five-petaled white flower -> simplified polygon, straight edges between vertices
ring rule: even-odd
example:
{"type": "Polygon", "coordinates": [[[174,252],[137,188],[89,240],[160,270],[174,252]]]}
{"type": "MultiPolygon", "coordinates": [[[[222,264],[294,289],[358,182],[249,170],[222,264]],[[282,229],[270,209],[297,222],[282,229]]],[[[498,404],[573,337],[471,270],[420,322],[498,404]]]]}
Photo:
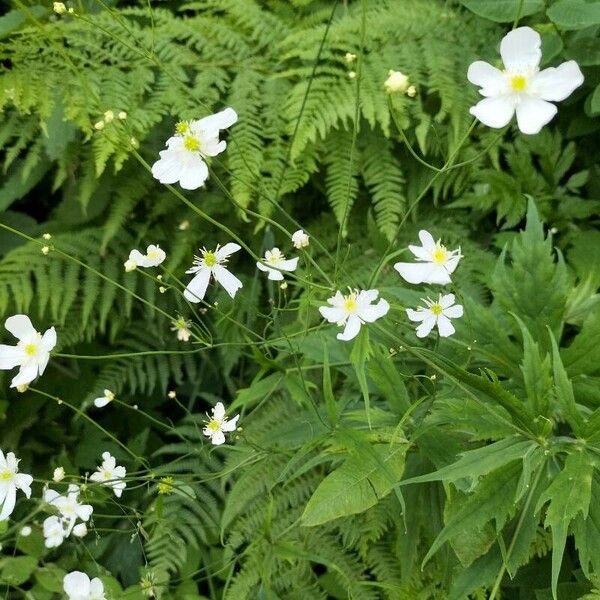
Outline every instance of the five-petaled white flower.
{"type": "Polygon", "coordinates": [[[184,297],[191,302],[198,303],[204,298],[210,279],[211,274],[218,283],[220,283],[229,295],[234,299],[236,292],[243,286],[242,282],[223,266],[227,262],[230,255],[242,249],[238,244],[229,242],[222,247],[217,246],[214,251],[210,251],[203,248],[201,251],[202,257],[195,256],[193,265],[186,273],[195,275],[189,283],[184,291],[184,297]]]}
{"type": "Polygon", "coordinates": [[[183,189],[194,190],[202,186],[210,174],[204,158],[216,156],[225,150],[227,142],[219,140],[219,132],[233,125],[238,119],[237,113],[231,108],[227,108],[222,111],[199,120],[179,122],[176,127],[176,134],[168,139],[166,143],[168,149],[160,152],[160,158],[152,167],[152,175],[163,184],[172,184],[178,182],[183,189]]]}
{"type": "Polygon", "coordinates": [[[0,449],[0,504],[2,504],[2,509],[0,512],[0,521],[7,520],[13,511],[16,503],[16,493],[17,489],[22,490],[28,499],[31,495],[31,485],[33,478],[31,475],[19,473],[18,468],[19,458],[18,460],[13,452],[6,453],[6,458],[0,449]]]}
{"type": "Polygon", "coordinates": [[[65,575],[63,582],[63,588],[68,597],[68,600],[106,600],[104,593],[104,587],[102,581],[97,577],[90,580],[88,575],[79,571],[75,571],[65,575]]]}
{"type": "Polygon", "coordinates": [[[259,270],[268,273],[268,279],[273,280],[283,280],[284,276],[281,271],[293,272],[297,267],[299,258],[287,259],[276,246],[271,250],[267,250],[265,253],[264,262],[257,262],[256,264],[259,270]]]}
{"type": "Polygon", "coordinates": [[[103,397],[99,397],[94,400],[94,404],[97,408],[101,408],[106,406],[114,400],[115,396],[113,392],[109,389],[105,389],[103,397]]]}
{"type": "Polygon", "coordinates": [[[307,247],[309,244],[309,237],[302,229],[295,231],[291,237],[293,245],[297,249],[301,249],[307,247]]]}
{"type": "Polygon", "coordinates": [[[409,85],[409,79],[406,75],[399,71],[389,70],[387,79],[384,83],[385,90],[389,93],[400,92],[404,93],[408,91],[409,85]]]}
{"type": "Polygon", "coordinates": [[[223,403],[218,402],[212,410],[212,416],[206,414],[209,418],[203,430],[204,435],[210,438],[213,445],[222,445],[225,441],[225,437],[224,432],[231,432],[236,430],[237,426],[237,422],[239,418],[239,414],[228,420],[225,416],[225,409],[223,403]]]}
{"type": "MultiPolygon", "coordinates": [[[[127,271],[129,266],[135,264],[135,267],[154,267],[159,265],[166,259],[166,253],[157,245],[152,244],[147,247],[146,254],[142,254],[139,250],[135,249],[131,250],[128,259],[125,264],[127,271]]],[[[130,267],[129,270],[133,270],[130,267]]]]}
{"type": "Polygon", "coordinates": [[[557,107],[551,103],[563,100],[582,84],[584,79],[580,69],[575,60],[568,61],[555,68],[539,69],[541,57],[541,39],[539,34],[529,27],[520,27],[509,32],[501,41],[500,52],[505,67],[504,72],[483,61],[476,61],[470,65],[467,76],[470,82],[480,87],[479,93],[485,97],[469,111],[484,124],[493,128],[501,128],[508,124],[516,112],[518,128],[525,134],[535,134],[555,116],[557,107]]]}
{"type": "Polygon", "coordinates": [[[126,482],[122,480],[126,476],[126,471],[125,467],[116,465],[116,459],[108,452],[104,452],[102,455],[103,460],[102,465],[97,468],[97,471],[90,476],[90,480],[112,488],[116,497],[121,497],[122,493],[126,486],[126,482]]]}
{"type": "Polygon", "coordinates": [[[440,293],[438,300],[424,299],[425,307],[420,307],[416,310],[410,309],[406,309],[406,313],[411,321],[420,322],[416,330],[417,337],[422,338],[427,336],[436,324],[441,337],[448,337],[454,333],[455,329],[450,320],[450,319],[463,317],[463,305],[454,304],[455,298],[454,294],[441,295],[440,293]]]}
{"type": "Polygon", "coordinates": [[[429,232],[422,230],[418,233],[422,246],[408,245],[409,249],[419,262],[413,263],[398,262],[393,266],[407,282],[414,284],[424,283],[431,284],[446,284],[451,283],[450,275],[454,272],[461,257],[460,249],[449,251],[440,242],[436,242],[429,232]]]}
{"type": "Polygon", "coordinates": [[[11,388],[28,384],[38,376],[43,374],[49,359],[50,352],[56,344],[56,332],[53,326],[47,330],[43,335],[35,330],[30,320],[26,315],[19,314],[10,317],[6,320],[5,327],[11,334],[19,340],[16,346],[0,344],[0,369],[7,370],[19,366],[19,373],[12,379],[11,388]]]}
{"type": "Polygon", "coordinates": [[[387,314],[390,308],[388,303],[385,299],[381,299],[373,305],[379,294],[378,290],[371,290],[350,290],[349,295],[344,295],[339,291],[326,301],[332,306],[321,306],[319,310],[322,316],[328,321],[346,327],[342,333],[337,334],[337,340],[348,341],[354,338],[359,332],[361,325],[365,323],[371,323],[387,314]]]}
{"type": "Polygon", "coordinates": [[[191,328],[192,322],[181,317],[180,317],[175,321],[173,322],[173,326],[171,327],[171,331],[176,331],[177,335],[177,338],[179,341],[188,342],[192,334],[191,328]]]}
{"type": "Polygon", "coordinates": [[[58,510],[60,519],[63,526],[64,533],[64,537],[69,537],[77,520],[88,521],[93,511],[93,506],[79,503],[79,497],[80,489],[78,485],[70,484],[66,495],[62,495],[51,489],[46,489],[44,493],[44,500],[49,504],[58,510]]]}

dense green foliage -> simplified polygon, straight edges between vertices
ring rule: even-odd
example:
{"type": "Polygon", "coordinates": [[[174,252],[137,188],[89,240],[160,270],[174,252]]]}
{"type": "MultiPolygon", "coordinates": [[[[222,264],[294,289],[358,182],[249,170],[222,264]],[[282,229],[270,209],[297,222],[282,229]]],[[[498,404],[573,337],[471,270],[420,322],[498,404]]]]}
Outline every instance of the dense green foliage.
{"type": "Polygon", "coordinates": [[[138,599],[152,595],[163,600],[367,600],[600,599],[600,252],[599,212],[600,2],[523,0],[212,0],[126,3],[91,0],[74,4],[75,14],[55,15],[49,7],[16,0],[12,10],[0,18],[0,319],[26,312],[40,330],[55,325],[59,342],[45,374],[22,394],[8,388],[12,374],[0,370],[0,449],[16,451],[23,471],[35,476],[32,500],[20,498],[11,521],[1,524],[0,586],[6,599],[53,600],[62,596],[62,575],[76,569],[102,577],[109,599],[138,599]],[[471,122],[477,91],[466,79],[467,66],[477,58],[496,62],[498,42],[515,20],[541,31],[545,66],[575,58],[587,79],[538,136],[523,136],[515,126],[496,131],[471,122]],[[416,306],[425,292],[402,281],[390,265],[424,227],[464,254],[451,288],[466,308],[454,337],[417,339],[403,309],[416,306]],[[240,118],[227,134],[228,150],[212,160],[207,187],[191,192],[159,184],[148,171],[178,121],[200,117],[233,106],[240,118]],[[42,487],[62,465],[69,481],[83,483],[107,450],[128,468],[127,490],[120,499],[100,486],[86,485],[81,495],[95,508],[89,535],[44,548],[42,487]],[[232,240],[233,231],[252,251],[231,259],[245,287],[233,301],[217,286],[197,311],[179,293],[195,252],[232,240]],[[337,288],[378,288],[393,310],[350,343],[341,343],[316,310],[337,288]],[[303,226],[312,240],[297,277],[283,290],[255,269],[256,257],[275,245],[293,255],[289,234],[303,226]],[[202,433],[206,412],[219,400],[240,417],[240,428],[218,449],[202,433]],[[161,271],[123,271],[130,250],[158,242],[168,255],[161,271]],[[391,68],[408,74],[417,95],[388,94],[383,85],[391,68]],[[171,328],[180,315],[193,321],[194,340],[180,343],[171,328]],[[106,387],[119,399],[102,410],[92,404],[106,387]]]}

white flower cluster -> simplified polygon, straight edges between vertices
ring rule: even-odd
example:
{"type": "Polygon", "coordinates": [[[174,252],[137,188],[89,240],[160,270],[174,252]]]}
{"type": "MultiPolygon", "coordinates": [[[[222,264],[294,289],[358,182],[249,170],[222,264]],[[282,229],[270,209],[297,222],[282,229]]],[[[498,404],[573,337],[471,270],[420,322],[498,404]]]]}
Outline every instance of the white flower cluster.
{"type": "Polygon", "coordinates": [[[69,484],[67,493],[63,495],[56,491],[49,488],[44,491],[44,501],[56,509],[57,514],[47,517],[43,523],[43,531],[46,547],[51,548],[59,546],[72,534],[80,538],[87,534],[87,523],[92,515],[93,507],[88,504],[83,504],[79,502],[80,488],[75,484],[69,484]],[[82,523],[77,523],[78,519],[82,523]]]}
{"type": "Polygon", "coordinates": [[[63,579],[63,589],[67,596],[68,600],[106,600],[104,592],[104,587],[102,581],[97,577],[90,580],[88,575],[79,571],[74,571],[67,574],[63,579]]]}

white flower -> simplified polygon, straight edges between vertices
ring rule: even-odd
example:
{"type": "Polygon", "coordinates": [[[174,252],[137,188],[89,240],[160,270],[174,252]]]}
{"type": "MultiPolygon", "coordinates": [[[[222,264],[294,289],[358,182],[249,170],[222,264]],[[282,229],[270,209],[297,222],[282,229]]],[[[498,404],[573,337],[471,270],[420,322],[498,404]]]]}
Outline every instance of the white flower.
{"type": "Polygon", "coordinates": [[[400,92],[404,93],[408,90],[409,86],[409,79],[406,75],[399,71],[390,70],[388,73],[388,79],[384,83],[385,90],[389,93],[400,92]]]}
{"type": "Polygon", "coordinates": [[[24,537],[28,537],[30,536],[32,532],[32,528],[29,526],[23,526],[20,532],[20,536],[24,537]]]}
{"type": "Polygon", "coordinates": [[[309,244],[309,237],[302,229],[293,233],[292,237],[291,235],[292,242],[295,248],[300,249],[307,247],[309,244]]]}
{"type": "Polygon", "coordinates": [[[12,379],[11,387],[16,387],[21,385],[28,384],[38,376],[43,374],[49,359],[49,354],[56,344],[56,334],[54,326],[47,330],[43,335],[35,330],[29,318],[25,315],[20,314],[9,317],[5,323],[6,329],[19,340],[16,346],[0,345],[0,369],[5,370],[20,367],[18,374],[12,379]]]}
{"type": "Polygon", "coordinates": [[[345,55],[345,60],[347,63],[351,63],[355,61],[358,55],[348,52],[345,55]]]}
{"type": "Polygon", "coordinates": [[[362,324],[373,322],[387,314],[390,308],[387,300],[381,299],[376,304],[372,304],[377,299],[379,294],[378,290],[351,290],[348,295],[344,295],[339,291],[326,301],[332,306],[321,306],[319,310],[322,316],[328,321],[345,327],[344,332],[337,334],[337,340],[348,341],[354,338],[358,333],[362,324]]]}
{"type": "Polygon", "coordinates": [[[173,327],[171,327],[171,331],[177,331],[177,338],[179,341],[188,342],[192,334],[191,328],[191,322],[186,320],[182,317],[180,317],[173,323],[173,327]]]}
{"type": "Polygon", "coordinates": [[[470,82],[480,87],[479,93],[486,98],[471,108],[470,112],[484,124],[493,128],[502,128],[508,124],[516,112],[518,128],[525,134],[535,134],[555,116],[557,107],[551,103],[563,100],[582,84],[584,79],[577,63],[572,60],[563,63],[559,66],[539,71],[539,65],[541,58],[541,39],[539,34],[529,27],[520,27],[509,32],[501,41],[500,52],[505,67],[502,71],[483,61],[476,61],[470,65],[467,76],[470,82]]]}
{"type": "Polygon", "coordinates": [[[450,320],[450,319],[463,317],[463,305],[454,305],[455,299],[454,294],[440,295],[437,301],[432,300],[428,298],[423,300],[427,307],[420,307],[416,310],[406,309],[408,317],[411,321],[417,322],[421,322],[416,331],[417,337],[422,338],[427,336],[431,331],[433,327],[437,325],[440,337],[447,337],[451,335],[456,331],[450,320]]]}
{"type": "Polygon", "coordinates": [[[79,523],[73,527],[72,534],[77,537],[81,538],[86,536],[88,532],[88,531],[87,527],[85,523],[79,523]]]}
{"type": "Polygon", "coordinates": [[[450,275],[454,272],[461,257],[460,248],[452,251],[447,250],[439,241],[435,242],[431,234],[424,229],[418,233],[422,246],[408,245],[409,249],[419,262],[413,263],[398,262],[393,266],[407,282],[414,284],[424,283],[431,284],[446,284],[451,283],[450,275]]]}
{"type": "Polygon", "coordinates": [[[115,396],[113,392],[105,388],[103,397],[99,397],[94,400],[94,404],[97,408],[101,408],[106,406],[114,400],[115,396]]]}
{"type": "Polygon", "coordinates": [[[62,466],[54,469],[53,474],[53,481],[58,482],[62,481],[64,479],[65,475],[65,471],[63,467],[62,466]]]}
{"type": "Polygon", "coordinates": [[[135,248],[130,252],[128,260],[125,264],[126,271],[135,269],[137,267],[154,267],[159,265],[166,259],[166,253],[157,245],[148,245],[145,255],[135,248]],[[135,264],[134,268],[128,268],[128,264],[131,267],[131,263],[135,264]]]}
{"type": "Polygon", "coordinates": [[[236,430],[239,414],[229,420],[225,416],[225,410],[224,405],[220,402],[218,402],[212,410],[212,416],[206,414],[209,418],[203,431],[204,435],[210,438],[213,445],[222,445],[225,441],[224,432],[231,432],[236,430]]]}
{"type": "Polygon", "coordinates": [[[107,110],[104,114],[104,119],[106,123],[109,123],[113,121],[114,119],[114,112],[111,110],[107,110]]]}
{"type": "Polygon", "coordinates": [[[63,542],[65,538],[65,531],[63,521],[58,516],[54,515],[45,519],[43,523],[43,533],[45,540],[45,546],[48,548],[52,548],[60,546],[63,542]]]}
{"type": "Polygon", "coordinates": [[[84,573],[77,570],[66,575],[63,580],[63,588],[68,597],[68,600],[106,600],[104,593],[104,589],[102,581],[98,578],[91,579],[84,573]]]}
{"type": "Polygon", "coordinates": [[[293,272],[297,267],[299,258],[287,259],[276,246],[271,250],[267,250],[265,253],[264,261],[267,265],[263,264],[263,262],[257,262],[256,264],[259,270],[268,273],[268,279],[273,280],[283,280],[285,275],[280,271],[286,271],[293,272]]]}
{"type": "Polygon", "coordinates": [[[204,158],[216,156],[226,149],[226,141],[219,141],[219,132],[233,125],[238,119],[237,113],[230,107],[222,111],[199,120],[178,123],[175,135],[169,138],[166,143],[168,149],[160,152],[160,158],[152,167],[152,175],[163,184],[172,184],[179,182],[183,189],[194,190],[202,186],[210,174],[204,158]]]}
{"type": "Polygon", "coordinates": [[[103,461],[102,465],[98,467],[97,471],[90,476],[90,480],[112,488],[116,497],[121,497],[122,493],[126,486],[126,483],[122,479],[126,476],[126,471],[125,467],[116,465],[116,459],[108,452],[104,452],[102,455],[103,461]]]}
{"type": "Polygon", "coordinates": [[[120,111],[118,114],[118,119],[120,120],[124,120],[126,119],[128,115],[126,111],[120,111]]]}
{"type": "Polygon", "coordinates": [[[54,2],[53,5],[53,9],[57,14],[62,15],[66,13],[67,11],[65,4],[61,2],[54,2]]]}
{"type": "Polygon", "coordinates": [[[230,255],[240,250],[242,247],[235,243],[228,243],[221,247],[218,246],[214,251],[209,251],[204,248],[201,251],[202,257],[195,256],[193,265],[186,273],[195,275],[186,288],[184,292],[184,297],[191,302],[198,303],[204,298],[210,279],[211,274],[217,282],[221,284],[229,295],[234,298],[237,291],[243,285],[241,281],[231,273],[223,266],[227,261],[230,255]]]}
{"type": "Polygon", "coordinates": [[[46,489],[44,493],[44,500],[58,510],[64,529],[64,537],[69,537],[78,518],[83,521],[88,521],[93,511],[93,506],[79,503],[79,496],[80,490],[78,485],[70,484],[66,495],[61,495],[57,492],[51,489],[46,489]]]}
{"type": "Polygon", "coordinates": [[[2,509],[0,512],[0,521],[7,520],[13,511],[16,503],[16,493],[17,489],[22,490],[28,499],[31,495],[31,485],[33,478],[31,475],[19,473],[18,468],[19,459],[17,459],[14,453],[10,452],[5,456],[0,449],[0,504],[2,504],[2,509]]]}

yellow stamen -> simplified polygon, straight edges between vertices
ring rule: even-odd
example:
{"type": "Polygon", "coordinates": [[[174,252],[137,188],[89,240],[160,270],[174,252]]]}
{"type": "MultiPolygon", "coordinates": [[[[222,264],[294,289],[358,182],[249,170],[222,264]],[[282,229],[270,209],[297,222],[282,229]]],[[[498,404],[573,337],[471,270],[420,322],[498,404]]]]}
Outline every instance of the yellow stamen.
{"type": "Polygon", "coordinates": [[[433,253],[432,257],[434,263],[441,264],[445,263],[447,259],[447,252],[444,248],[440,246],[436,246],[436,248],[433,253]]]}
{"type": "Polygon", "coordinates": [[[186,150],[194,152],[199,151],[200,147],[200,143],[197,138],[194,137],[186,134],[183,144],[186,150]]]}
{"type": "Polygon", "coordinates": [[[176,124],[175,130],[176,134],[181,135],[183,135],[187,133],[189,129],[189,123],[185,121],[181,121],[176,124]]]}
{"type": "Polygon", "coordinates": [[[356,299],[352,296],[349,297],[344,300],[344,308],[346,312],[351,313],[355,312],[357,308],[357,304],[356,299]]]}
{"type": "Polygon", "coordinates": [[[525,76],[521,75],[512,76],[510,81],[512,89],[517,92],[523,92],[527,86],[527,80],[525,76]]]}
{"type": "Polygon", "coordinates": [[[15,474],[11,471],[9,470],[5,470],[1,472],[0,473],[0,480],[3,481],[9,481],[13,479],[15,474]]]}
{"type": "Polygon", "coordinates": [[[25,353],[30,356],[32,356],[36,354],[37,350],[37,345],[33,344],[27,344],[24,349],[25,353]]]}
{"type": "Polygon", "coordinates": [[[203,257],[205,265],[208,267],[212,267],[216,265],[218,262],[217,258],[214,252],[206,252],[203,257]]]}
{"type": "Polygon", "coordinates": [[[207,428],[211,431],[215,432],[219,431],[220,427],[220,424],[217,420],[213,419],[207,423],[207,428]]]}
{"type": "Polygon", "coordinates": [[[434,303],[430,308],[431,312],[435,315],[438,316],[442,314],[443,310],[442,306],[438,303],[434,303]]]}

